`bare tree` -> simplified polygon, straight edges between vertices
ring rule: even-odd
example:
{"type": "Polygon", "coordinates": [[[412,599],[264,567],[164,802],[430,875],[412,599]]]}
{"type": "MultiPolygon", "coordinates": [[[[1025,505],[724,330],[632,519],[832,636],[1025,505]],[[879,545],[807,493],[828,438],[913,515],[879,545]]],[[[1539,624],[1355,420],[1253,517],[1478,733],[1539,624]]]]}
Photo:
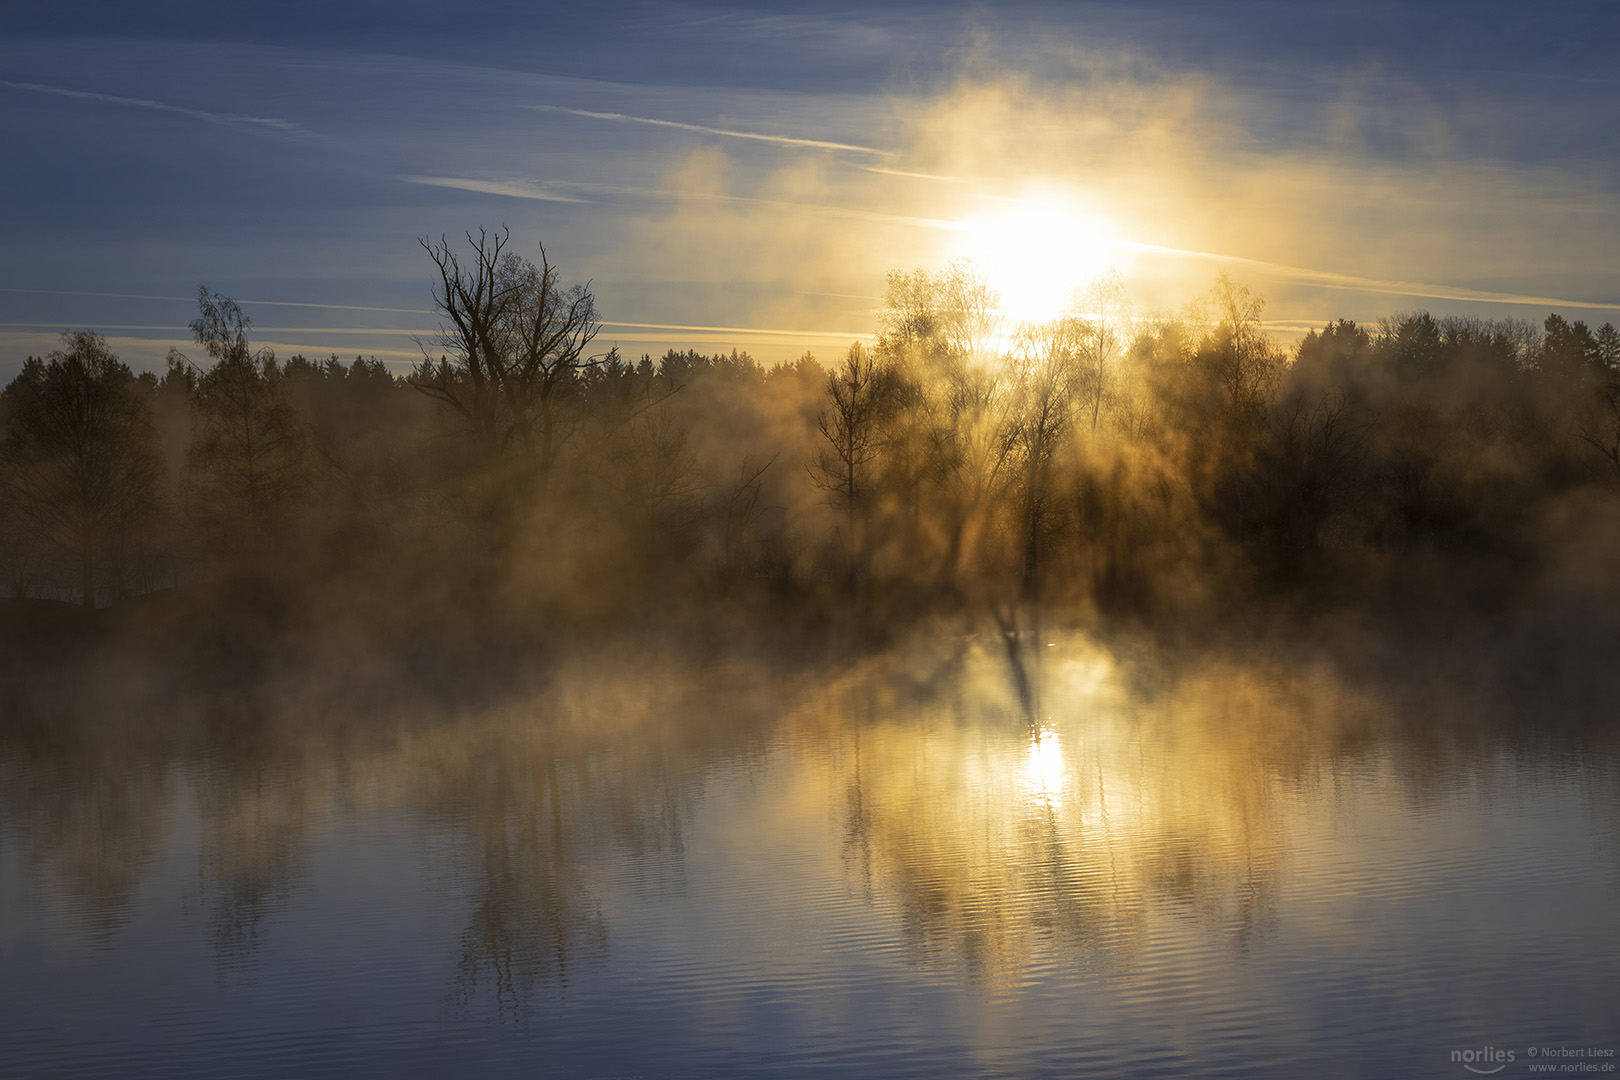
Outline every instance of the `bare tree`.
{"type": "Polygon", "coordinates": [[[872,354],[858,342],[851,344],[843,364],[828,374],[826,388],[827,400],[818,417],[818,428],[825,444],[808,466],[813,482],[826,491],[835,505],[844,508],[850,572],[858,573],[861,542],[860,518],[869,495],[870,468],[881,446],[878,372],[872,354]]]}
{"type": "Polygon", "coordinates": [[[1284,365],[1283,356],[1264,331],[1260,319],[1265,303],[1264,298],[1234,281],[1222,270],[1210,297],[1218,323],[1207,355],[1213,367],[1212,374],[1223,393],[1228,422],[1245,429],[1256,428],[1273,403],[1284,365]]]}
{"type": "Polygon", "coordinates": [[[1049,524],[1053,466],[1061,445],[1073,427],[1076,389],[1083,379],[1087,357],[1085,342],[1074,338],[1060,324],[1043,332],[1026,329],[1013,353],[1008,357],[1012,386],[1004,436],[1008,453],[1017,467],[1019,494],[1019,533],[1022,552],[1020,578],[1022,599],[1035,601],[1041,562],[1043,535],[1049,524]]]}
{"type": "Polygon", "coordinates": [[[1115,270],[1091,283],[1080,297],[1080,311],[1070,313],[1061,320],[1056,330],[1073,351],[1076,364],[1076,396],[1088,419],[1090,432],[1096,433],[1104,409],[1112,405],[1116,396],[1117,367],[1130,333],[1131,318],[1122,276],[1115,270]]]}
{"type": "Polygon", "coordinates": [[[736,475],[727,492],[722,540],[722,557],[725,576],[727,580],[741,576],[747,549],[765,507],[762,500],[763,478],[779,457],[779,452],[760,465],[752,455],[746,456],[739,466],[736,475]]]}
{"type": "Polygon", "coordinates": [[[437,337],[423,344],[424,358],[407,379],[412,387],[450,407],[468,424],[476,440],[492,451],[504,446],[506,433],[502,412],[501,372],[504,366],[500,322],[512,304],[516,283],[501,280],[500,263],[510,232],[492,236],[480,228],[477,240],[466,234],[473,253],[465,264],[444,238],[435,246],[424,239],[420,241],[437,268],[441,281],[433,286],[434,305],[446,321],[437,337]],[[429,345],[449,350],[456,359],[443,357],[435,364],[427,350],[429,345]]]}
{"type": "Polygon", "coordinates": [[[577,388],[577,377],[583,368],[594,362],[585,353],[600,327],[588,283],[564,287],[542,244],[539,265],[510,255],[502,264],[506,275],[514,284],[514,303],[503,325],[510,344],[510,363],[502,372],[502,388],[509,400],[515,427],[526,451],[537,455],[542,476],[550,475],[560,444],[567,436],[558,408],[577,388]]]}
{"type": "Polygon", "coordinates": [[[494,234],[480,228],[477,236],[465,235],[471,250],[464,258],[443,237],[437,244],[421,241],[440,277],[433,289],[434,304],[444,320],[439,336],[423,344],[425,357],[408,378],[409,385],[449,407],[466,422],[477,442],[489,453],[502,453],[517,447],[544,479],[553,471],[559,451],[573,429],[561,412],[563,404],[576,390],[581,370],[596,362],[585,353],[600,328],[589,284],[565,286],[541,245],[539,265],[508,251],[509,230],[494,234]],[[445,350],[435,363],[430,349],[445,350]]]}
{"type": "Polygon", "coordinates": [[[1000,314],[1000,297],[970,261],[960,259],[936,275],[921,271],[891,275],[878,344],[880,356],[900,368],[916,390],[899,425],[909,473],[910,499],[930,498],[939,503],[930,517],[942,529],[937,555],[941,584],[954,585],[960,566],[970,559],[987,525],[989,506],[1000,480],[1008,449],[1005,427],[1008,382],[1002,362],[1004,320],[1000,314]]]}
{"type": "Polygon", "coordinates": [[[617,427],[608,455],[612,469],[613,486],[617,488],[622,509],[632,514],[636,528],[650,538],[662,532],[699,491],[699,482],[685,427],[677,424],[669,411],[658,410],[642,413],[617,427]]]}
{"type": "Polygon", "coordinates": [[[1616,481],[1620,481],[1620,377],[1611,377],[1605,383],[1597,396],[1600,406],[1592,410],[1579,424],[1574,434],[1603,458],[1616,481]]]}

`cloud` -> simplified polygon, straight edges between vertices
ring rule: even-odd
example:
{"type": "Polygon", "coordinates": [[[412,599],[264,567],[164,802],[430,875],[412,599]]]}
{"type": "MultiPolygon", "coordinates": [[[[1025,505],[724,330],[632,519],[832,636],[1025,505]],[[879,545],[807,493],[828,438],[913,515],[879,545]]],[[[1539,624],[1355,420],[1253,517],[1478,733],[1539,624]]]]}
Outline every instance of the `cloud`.
{"type": "MultiPolygon", "coordinates": [[[[954,87],[910,100],[898,98],[889,141],[902,151],[892,171],[961,179],[962,185],[908,185],[892,197],[920,217],[975,219],[983,200],[1052,204],[1104,222],[1137,305],[1172,309],[1198,289],[1212,262],[1275,283],[1278,306],[1360,318],[1373,316],[1374,296],[1427,298],[1446,312],[1487,304],[1620,311],[1607,270],[1620,226],[1611,183],[1590,168],[1551,158],[1528,164],[1506,159],[1458,134],[1475,121],[1468,108],[1410,86],[1386,86],[1371,100],[1360,77],[1341,77],[1342,92],[1297,101],[1209,74],[1160,70],[1145,61],[1130,67],[1076,52],[1073,77],[1046,82],[1028,73],[975,64],[954,87]]],[[[931,259],[921,238],[908,258],[894,245],[877,253],[895,263],[940,265],[963,246],[947,240],[931,259]]]]}
{"type": "Polygon", "coordinates": [[[94,101],[172,113],[211,122],[258,126],[287,132],[302,131],[300,125],[284,119],[237,114],[221,113],[164,103],[150,99],[130,97],[58,87],[45,84],[0,80],[0,86],[23,91],[53,95],[73,99],[94,101]]]}
{"type": "Polygon", "coordinates": [[[816,149],[823,149],[890,157],[891,151],[866,146],[780,135],[738,131],[688,123],[609,112],[602,112],[550,105],[529,105],[525,107],[538,111],[555,112],[595,119],[655,126],[738,139],[760,141],[784,145],[816,149]]]}

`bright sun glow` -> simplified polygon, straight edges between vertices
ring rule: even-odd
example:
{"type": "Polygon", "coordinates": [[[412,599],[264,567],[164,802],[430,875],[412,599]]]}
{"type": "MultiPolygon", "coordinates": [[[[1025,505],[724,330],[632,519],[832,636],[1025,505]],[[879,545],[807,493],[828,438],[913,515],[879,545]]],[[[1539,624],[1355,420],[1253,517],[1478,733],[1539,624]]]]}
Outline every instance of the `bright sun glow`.
{"type": "Polygon", "coordinates": [[[990,286],[1000,294],[1002,314],[1018,323],[1049,320],[1062,312],[1075,291],[1107,271],[1112,253],[1110,231],[1104,218],[1082,213],[1060,202],[1028,199],[965,223],[965,254],[983,271],[990,286]]]}

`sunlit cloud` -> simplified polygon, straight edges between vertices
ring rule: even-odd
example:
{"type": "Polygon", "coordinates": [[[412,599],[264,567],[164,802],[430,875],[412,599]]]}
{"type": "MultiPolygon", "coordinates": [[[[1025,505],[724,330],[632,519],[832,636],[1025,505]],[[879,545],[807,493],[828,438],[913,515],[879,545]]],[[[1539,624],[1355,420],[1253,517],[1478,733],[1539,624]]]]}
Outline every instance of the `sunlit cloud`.
{"type": "Polygon", "coordinates": [[[798,147],[886,156],[891,152],[867,146],[773,134],[739,131],[689,123],[610,112],[604,112],[550,105],[528,105],[533,110],[560,113],[594,119],[655,126],[729,138],[758,141],[798,147]]]}
{"type": "Polygon", "coordinates": [[[147,109],[185,116],[211,122],[260,126],[281,131],[301,131],[301,126],[286,119],[217,112],[170,104],[149,99],[78,90],[37,83],[29,83],[0,80],[0,86],[23,91],[147,109]]]}

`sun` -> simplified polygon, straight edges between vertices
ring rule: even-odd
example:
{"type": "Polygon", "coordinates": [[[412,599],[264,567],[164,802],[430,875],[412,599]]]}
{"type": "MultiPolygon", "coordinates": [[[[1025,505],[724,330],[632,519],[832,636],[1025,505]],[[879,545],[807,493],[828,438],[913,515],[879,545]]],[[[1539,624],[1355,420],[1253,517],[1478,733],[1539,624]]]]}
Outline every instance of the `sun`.
{"type": "Polygon", "coordinates": [[[1107,271],[1113,251],[1108,221],[1100,215],[1085,213],[1061,200],[1025,199],[1011,200],[999,209],[964,221],[962,251],[984,274],[989,285],[1000,295],[1002,315],[1016,323],[1038,322],[1052,319],[1064,311],[1075,291],[1107,271]]]}

